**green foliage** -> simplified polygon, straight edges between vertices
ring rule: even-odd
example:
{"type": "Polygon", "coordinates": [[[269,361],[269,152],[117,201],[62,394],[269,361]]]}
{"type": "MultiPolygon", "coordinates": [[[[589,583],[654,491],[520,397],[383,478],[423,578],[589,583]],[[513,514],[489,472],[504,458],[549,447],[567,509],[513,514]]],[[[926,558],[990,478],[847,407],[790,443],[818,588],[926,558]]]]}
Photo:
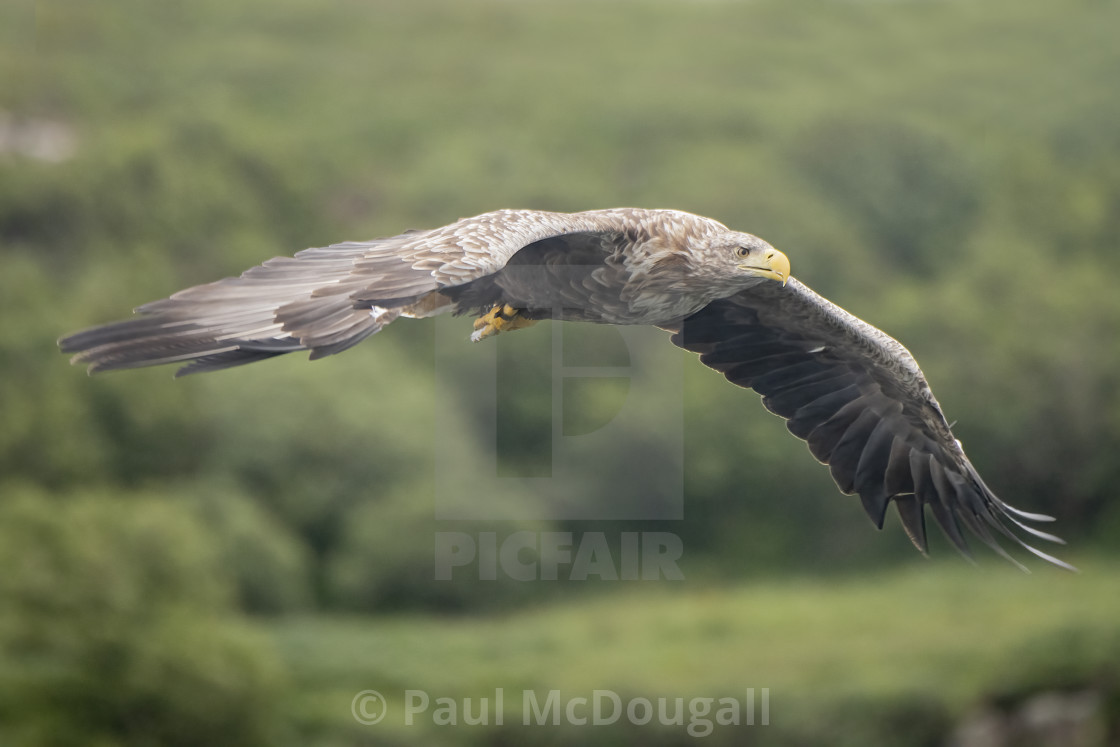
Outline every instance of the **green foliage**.
{"type": "MultiPolygon", "coordinates": [[[[433,391],[431,325],[402,321],[357,351],[309,366],[293,359],[172,385],[162,372],[133,372],[91,381],[58,367],[49,340],[66,331],[119,316],[131,306],[305,246],[429,225],[507,204],[575,210],[611,204],[670,205],[709,214],[764,236],[790,253],[799,276],[912,347],[990,484],[1020,504],[1062,514],[1065,534],[1076,537],[1105,517],[1118,472],[1108,454],[1120,441],[1120,417],[1110,377],[1118,362],[1107,340],[1120,308],[1106,280],[1118,197],[1111,99],[1092,94],[1108,89],[1120,66],[1109,44],[1094,46],[1112,11],[1105,7],[1061,11],[1030,3],[986,13],[949,4],[868,6],[817,2],[815,13],[793,13],[777,3],[687,6],[639,2],[621,6],[395,3],[356,8],[272,4],[264,16],[204,2],[178,7],[89,5],[80,14],[43,5],[39,38],[50,105],[13,89],[7,104],[17,115],[56,120],[73,129],[74,157],[53,164],[15,156],[0,163],[0,235],[5,239],[3,397],[0,466],[13,477],[62,489],[91,481],[110,487],[197,481],[226,485],[271,519],[289,550],[266,553],[282,568],[307,563],[314,602],[366,608],[379,602],[336,593],[329,565],[356,548],[350,517],[409,495],[423,517],[431,488],[432,407],[453,412],[471,439],[474,378],[452,393],[433,391]],[[1055,251],[1063,251],[1061,282],[1054,282],[1055,251]],[[1046,48],[1025,43],[1045,27],[1046,48]],[[1063,103],[1040,111],[1038,96],[1063,103]]],[[[848,568],[909,552],[899,537],[875,537],[854,502],[836,496],[825,472],[807,466],[805,450],[747,396],[690,363],[686,371],[685,480],[689,519],[678,530],[700,564],[724,575],[778,567],[848,568]]],[[[547,337],[539,328],[499,342],[502,469],[547,471],[552,410],[547,337]]],[[[572,380],[564,401],[567,430],[595,427],[593,413],[624,397],[572,380]]],[[[428,522],[401,519],[400,559],[411,568],[430,545],[428,522]]],[[[634,429],[608,455],[642,467],[666,456],[634,429]]],[[[299,607],[301,581],[253,609],[299,607]]]]}
{"type": "Polygon", "coordinates": [[[816,126],[799,146],[795,157],[805,171],[867,237],[874,255],[885,257],[905,271],[926,273],[939,267],[951,267],[964,260],[967,247],[964,242],[974,230],[981,206],[980,184],[967,163],[950,146],[905,125],[876,120],[832,121],[826,119],[816,126]]]}
{"type": "MultiPolygon", "coordinates": [[[[464,531],[461,523],[433,521],[431,506],[419,503],[409,493],[399,493],[381,501],[365,503],[352,511],[345,528],[326,564],[325,577],[326,599],[331,606],[367,612],[416,608],[455,613],[498,607],[509,607],[526,601],[539,592],[534,585],[506,578],[482,582],[476,574],[461,573],[449,581],[436,582],[433,540],[436,531],[464,531]]],[[[487,531],[496,531],[503,537],[515,531],[542,528],[540,523],[506,521],[485,523],[487,531]]]]}
{"type": "Polygon", "coordinates": [[[216,542],[221,565],[233,580],[240,607],[250,613],[273,614],[305,609],[311,604],[313,596],[311,554],[307,546],[289,530],[286,525],[252,499],[226,486],[216,486],[198,501],[196,511],[216,542]]]}
{"type": "Polygon", "coordinates": [[[0,736],[29,744],[268,744],[277,733],[274,711],[283,673],[262,637],[237,622],[231,613],[230,591],[201,525],[181,506],[153,497],[122,499],[94,493],[53,500],[36,491],[15,489],[0,509],[0,636],[0,736]]]}
{"type": "MultiPolygon", "coordinates": [[[[135,372],[89,381],[58,366],[49,342],[63,332],[120,316],[128,307],[303,246],[424,226],[506,204],[577,210],[609,204],[672,205],[710,214],[765,236],[792,254],[797,274],[914,348],[991,485],[1029,507],[1059,512],[1075,536],[1108,515],[1120,425],[1110,374],[1119,362],[1107,344],[1120,308],[1107,279],[1119,197],[1112,99],[1102,96],[1120,67],[1110,45],[1093,46],[1112,11],[1107,6],[1060,10],[1030,3],[986,13],[950,5],[869,6],[817,3],[817,13],[793,13],[776,3],[700,6],[636,3],[624,7],[425,3],[313,9],[294,3],[270,4],[267,18],[205,2],[177,8],[91,4],[78,13],[45,4],[38,15],[44,98],[13,87],[3,103],[19,121],[51,121],[72,129],[73,157],[50,163],[14,154],[0,162],[0,233],[4,244],[0,466],[8,476],[61,489],[92,482],[109,488],[205,480],[227,485],[273,519],[289,550],[270,553],[281,567],[307,557],[313,596],[322,602],[351,510],[401,494],[427,500],[432,402],[472,424],[472,391],[433,392],[430,325],[402,322],[360,350],[309,367],[291,360],[172,385],[162,372],[135,372]],[[1046,28],[1044,50],[1022,41],[1046,28]],[[643,17],[643,35],[632,36],[633,12],[643,17]],[[1038,96],[1063,103],[1040,111],[1038,96]],[[576,38],[586,55],[565,54],[576,38]]],[[[805,470],[805,451],[747,397],[691,364],[687,372],[685,453],[688,547],[725,572],[798,563],[787,548],[812,545],[814,567],[865,563],[906,549],[870,535],[856,505],[835,496],[823,470],[805,470]]],[[[532,331],[502,344],[503,367],[502,452],[538,472],[550,395],[527,365],[546,349],[532,331]]],[[[570,382],[571,427],[605,395],[570,382]]],[[[300,606],[295,590],[257,608],[300,606]]],[[[429,544],[420,523],[405,522],[417,549],[429,544]]],[[[640,466],[656,449],[627,453],[621,438],[618,452],[640,466]]]]}

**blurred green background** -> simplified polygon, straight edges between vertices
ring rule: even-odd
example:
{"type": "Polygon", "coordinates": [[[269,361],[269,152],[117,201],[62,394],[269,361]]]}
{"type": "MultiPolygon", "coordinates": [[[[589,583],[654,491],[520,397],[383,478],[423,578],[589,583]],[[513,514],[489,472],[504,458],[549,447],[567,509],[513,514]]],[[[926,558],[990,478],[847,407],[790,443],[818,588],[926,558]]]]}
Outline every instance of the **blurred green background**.
{"type": "MultiPolygon", "coordinates": [[[[675,744],[694,741],[681,726],[537,727],[472,727],[400,726],[400,692],[409,687],[457,698],[560,688],[567,698],[607,687],[625,696],[741,697],[744,687],[771,688],[770,726],[715,729],[711,744],[1120,744],[1120,386],[1120,296],[1113,287],[1120,264],[1120,4],[1106,0],[965,2],[404,0],[383,2],[44,0],[3,10],[0,114],[0,744],[49,745],[675,744]],[[762,236],[789,254],[798,278],[903,341],[916,355],[986,482],[1017,507],[1055,514],[1077,577],[1028,561],[1035,574],[1022,575],[980,547],[974,568],[935,539],[931,561],[915,554],[892,516],[882,534],[756,399],[685,356],[683,522],[436,522],[433,506],[433,427],[440,406],[471,443],[471,391],[436,388],[433,323],[404,320],[348,354],[310,364],[298,356],[177,382],[161,369],[88,378],[56,352],[60,334],[123,317],[133,306],[304,247],[398,233],[502,207],[580,210],[623,205],[684,208],[762,236]],[[684,582],[434,581],[433,533],[521,530],[670,531],[682,537],[684,582]],[[351,718],[351,698],[363,688],[383,691],[399,714],[369,727],[351,718]]],[[[548,324],[501,339],[503,358],[525,367],[500,401],[509,464],[534,467],[533,430],[550,411],[531,374],[548,353],[548,324]]],[[[589,410],[626,395],[605,390],[587,395],[589,410]]]]}

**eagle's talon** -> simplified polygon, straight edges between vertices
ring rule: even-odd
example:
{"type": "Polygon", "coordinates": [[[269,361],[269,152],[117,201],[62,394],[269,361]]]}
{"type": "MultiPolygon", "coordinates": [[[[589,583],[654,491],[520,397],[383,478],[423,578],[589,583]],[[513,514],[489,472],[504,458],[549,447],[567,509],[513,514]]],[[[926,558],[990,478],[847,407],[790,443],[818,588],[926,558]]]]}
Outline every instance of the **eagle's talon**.
{"type": "Polygon", "coordinates": [[[496,305],[487,313],[475,320],[473,326],[474,330],[471,336],[471,340],[476,342],[504,331],[510,331],[526,327],[536,323],[536,320],[526,319],[521,315],[521,311],[507,304],[496,305]]]}

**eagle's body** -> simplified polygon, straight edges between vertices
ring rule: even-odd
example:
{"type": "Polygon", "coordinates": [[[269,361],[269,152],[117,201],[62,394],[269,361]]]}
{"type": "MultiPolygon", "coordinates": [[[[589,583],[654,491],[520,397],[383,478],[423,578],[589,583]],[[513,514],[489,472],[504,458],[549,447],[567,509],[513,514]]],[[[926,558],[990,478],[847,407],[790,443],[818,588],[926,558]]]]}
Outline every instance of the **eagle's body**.
{"type": "Polygon", "coordinates": [[[504,302],[523,311],[528,318],[548,318],[616,324],[659,325],[694,313],[713,300],[761,282],[757,277],[730,278],[722,273],[703,274],[703,266],[680,249],[730,234],[727,228],[714,220],[674,210],[611,209],[572,214],[519,210],[502,210],[463,220],[435,230],[404,235],[406,241],[396,249],[414,269],[429,271],[439,287],[400,309],[403,316],[426,316],[447,311],[462,313],[504,302]]]}
{"type": "Polygon", "coordinates": [[[1000,552],[993,530],[1059,566],[1065,564],[1028,546],[1012,530],[1013,526],[1045,539],[1058,539],[1024,525],[1022,519],[1048,520],[1007,506],[985,486],[953,435],[915,360],[901,344],[789,278],[789,259],[758,237],[733,231],[714,220],[678,211],[623,208],[570,214],[523,210],[498,210],[435,229],[364,242],[347,242],[273,259],[236,277],[190,288],[136,310],[143,316],[64,337],[59,345],[92,371],[184,362],[179,374],[221,369],[307,348],[314,359],[345,350],[398,318],[479,312],[475,340],[546,318],[616,324],[654,325],[671,331],[674,344],[699,353],[703,363],[723,373],[732,382],[759,391],[767,408],[787,420],[790,431],[807,442],[816,459],[828,464],[842,492],[859,494],[869,515],[881,527],[888,502],[894,501],[910,539],[925,552],[924,505],[955,545],[966,551],[961,525],[1000,552]]]}

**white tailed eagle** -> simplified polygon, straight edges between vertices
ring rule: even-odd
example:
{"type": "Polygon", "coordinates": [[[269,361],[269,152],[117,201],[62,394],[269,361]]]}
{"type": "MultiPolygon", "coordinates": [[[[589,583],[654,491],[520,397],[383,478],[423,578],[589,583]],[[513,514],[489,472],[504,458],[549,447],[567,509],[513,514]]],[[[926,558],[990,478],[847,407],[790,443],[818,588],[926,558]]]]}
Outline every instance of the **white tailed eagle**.
{"type": "Polygon", "coordinates": [[[789,431],[807,442],[813,457],[828,466],[842,493],[857,493],[873,522],[880,527],[892,499],[907,534],[919,550],[926,553],[925,506],[957,549],[968,554],[962,527],[1018,565],[995,541],[1000,534],[1055,565],[1072,567],[1028,545],[1016,532],[1061,542],[1025,522],[1052,520],[1005,504],[986,486],[962,450],[912,355],[890,336],[837,307],[792,277],[787,257],[756,236],[730,230],[715,220],[673,210],[611,209],[570,214],[500,209],[442,227],[363,242],[346,242],[269,260],[239,276],[191,288],[136,309],[139,317],[63,337],[59,347],[92,372],[182,362],[177,375],[217,370],[306,349],[313,360],[346,350],[400,317],[426,317],[446,312],[479,314],[472,340],[523,327],[544,318],[614,324],[654,325],[671,332],[672,343],[691,351],[733,383],[759,392],[766,408],[786,420],[789,431]]]}

